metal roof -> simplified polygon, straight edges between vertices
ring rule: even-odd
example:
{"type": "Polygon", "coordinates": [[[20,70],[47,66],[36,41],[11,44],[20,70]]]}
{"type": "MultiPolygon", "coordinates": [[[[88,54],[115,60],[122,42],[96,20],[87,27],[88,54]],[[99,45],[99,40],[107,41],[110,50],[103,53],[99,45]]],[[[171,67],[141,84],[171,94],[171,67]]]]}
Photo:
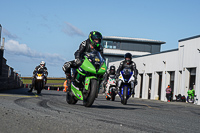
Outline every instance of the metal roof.
{"type": "Polygon", "coordinates": [[[151,54],[150,52],[146,52],[132,51],[123,50],[115,49],[110,49],[104,48],[103,50],[103,54],[106,55],[112,55],[123,56],[128,52],[132,54],[134,56],[140,56],[144,55],[151,54]]]}
{"type": "Polygon", "coordinates": [[[161,41],[148,39],[138,38],[123,37],[111,36],[103,36],[103,40],[117,41],[121,41],[136,42],[149,43],[164,44],[167,42],[161,41]]]}
{"type": "Polygon", "coordinates": [[[194,39],[200,37],[200,35],[196,35],[196,36],[191,37],[179,40],[178,42],[186,41],[187,40],[194,39]]]}

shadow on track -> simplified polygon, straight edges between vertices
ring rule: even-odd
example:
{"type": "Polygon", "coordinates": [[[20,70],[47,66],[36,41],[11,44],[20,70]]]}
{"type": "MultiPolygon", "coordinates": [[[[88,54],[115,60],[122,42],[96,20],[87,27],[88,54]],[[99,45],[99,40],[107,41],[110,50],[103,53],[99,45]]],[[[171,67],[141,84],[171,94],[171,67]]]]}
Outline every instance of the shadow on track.
{"type": "Polygon", "coordinates": [[[139,108],[135,108],[128,106],[126,108],[126,105],[123,106],[125,107],[117,106],[103,105],[93,105],[89,108],[93,108],[106,109],[121,109],[125,110],[123,109],[130,110],[134,110],[139,108]]]}
{"type": "Polygon", "coordinates": [[[1,89],[0,94],[4,94],[17,95],[22,95],[29,96],[33,96],[36,94],[32,93],[28,93],[28,90],[30,89],[24,88],[20,88],[16,89],[2,90],[1,89]]]}

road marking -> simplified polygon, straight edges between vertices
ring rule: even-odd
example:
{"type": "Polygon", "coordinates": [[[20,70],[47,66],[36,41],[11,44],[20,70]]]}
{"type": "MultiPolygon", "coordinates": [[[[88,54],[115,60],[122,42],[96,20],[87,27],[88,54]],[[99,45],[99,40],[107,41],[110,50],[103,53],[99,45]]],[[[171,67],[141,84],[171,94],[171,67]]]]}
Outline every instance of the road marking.
{"type": "Polygon", "coordinates": [[[17,95],[6,95],[0,94],[0,96],[13,97],[38,97],[38,95],[34,94],[34,96],[29,96],[17,95]]]}
{"type": "Polygon", "coordinates": [[[153,107],[150,106],[146,104],[134,103],[135,104],[147,106],[149,108],[150,108],[154,109],[159,110],[159,108],[153,107]]]}

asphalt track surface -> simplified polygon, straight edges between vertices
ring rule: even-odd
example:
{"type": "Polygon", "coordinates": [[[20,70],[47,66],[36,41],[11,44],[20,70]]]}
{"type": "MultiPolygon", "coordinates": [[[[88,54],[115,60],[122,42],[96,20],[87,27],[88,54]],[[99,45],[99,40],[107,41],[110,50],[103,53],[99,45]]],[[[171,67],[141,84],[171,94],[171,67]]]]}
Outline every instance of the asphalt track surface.
{"type": "Polygon", "coordinates": [[[180,132],[184,133],[189,132],[196,133],[200,133],[200,106],[177,102],[170,102],[170,103],[153,100],[145,100],[133,98],[129,99],[127,105],[122,105],[118,96],[115,101],[108,101],[103,94],[99,94],[92,107],[85,107],[82,105],[82,101],[78,101],[76,105],[69,105],[66,101],[66,93],[61,91],[43,90],[41,95],[37,95],[35,91],[32,93],[28,93],[28,88],[22,88],[20,89],[10,90],[4,91],[0,91],[0,133],[74,133],[114,133],[129,132],[127,133],[139,132],[143,133],[150,132],[180,132]]]}

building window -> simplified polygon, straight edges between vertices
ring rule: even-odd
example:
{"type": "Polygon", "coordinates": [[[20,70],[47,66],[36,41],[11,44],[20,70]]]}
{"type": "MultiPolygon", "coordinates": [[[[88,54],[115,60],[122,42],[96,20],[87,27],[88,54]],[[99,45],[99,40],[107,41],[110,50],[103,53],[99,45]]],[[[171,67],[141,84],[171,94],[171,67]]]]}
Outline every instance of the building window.
{"type": "Polygon", "coordinates": [[[104,48],[113,49],[120,49],[120,42],[112,41],[105,41],[105,39],[102,43],[102,44],[104,48]]]}

